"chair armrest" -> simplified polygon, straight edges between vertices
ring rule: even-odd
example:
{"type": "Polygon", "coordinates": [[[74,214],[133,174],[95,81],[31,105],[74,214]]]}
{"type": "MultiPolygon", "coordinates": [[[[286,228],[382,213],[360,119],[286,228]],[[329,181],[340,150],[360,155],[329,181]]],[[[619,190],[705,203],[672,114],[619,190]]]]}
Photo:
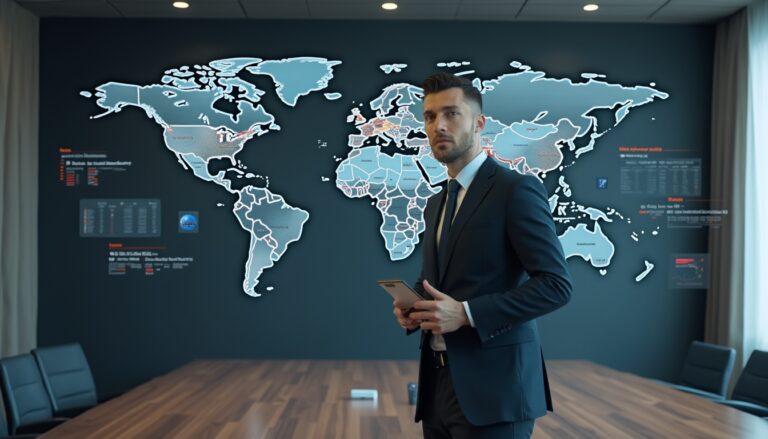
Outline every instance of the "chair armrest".
{"type": "Polygon", "coordinates": [[[60,425],[69,420],[69,418],[52,418],[47,420],[18,427],[16,433],[19,434],[37,434],[44,433],[60,425]]]}
{"type": "Polygon", "coordinates": [[[752,403],[742,401],[734,400],[726,400],[722,401],[715,401],[720,404],[728,406],[760,417],[768,417],[768,407],[752,403]]]}

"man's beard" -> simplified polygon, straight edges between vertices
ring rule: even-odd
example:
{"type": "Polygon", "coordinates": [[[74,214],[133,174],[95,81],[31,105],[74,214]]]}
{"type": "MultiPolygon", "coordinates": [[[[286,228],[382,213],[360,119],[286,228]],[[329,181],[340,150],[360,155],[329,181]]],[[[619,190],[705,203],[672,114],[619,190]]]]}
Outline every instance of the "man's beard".
{"type": "Polygon", "coordinates": [[[437,160],[444,164],[448,164],[452,163],[464,155],[469,150],[472,148],[472,133],[463,133],[462,135],[455,144],[456,148],[444,152],[444,155],[433,154],[437,160]]]}

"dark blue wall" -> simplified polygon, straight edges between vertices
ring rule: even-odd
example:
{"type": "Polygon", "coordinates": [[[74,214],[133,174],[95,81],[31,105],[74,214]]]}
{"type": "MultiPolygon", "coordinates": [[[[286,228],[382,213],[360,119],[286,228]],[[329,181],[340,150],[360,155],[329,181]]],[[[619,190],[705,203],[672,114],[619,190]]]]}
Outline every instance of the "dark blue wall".
{"type": "MultiPolygon", "coordinates": [[[[683,147],[701,156],[708,171],[713,28],[709,26],[662,25],[439,22],[112,20],[42,19],[41,32],[40,249],[39,345],[79,341],[83,345],[103,394],[117,393],[195,358],[230,357],[263,358],[417,358],[417,339],[404,337],[391,315],[390,300],[375,286],[375,279],[395,277],[414,280],[419,269],[420,250],[404,262],[390,262],[379,233],[380,215],[366,200],[350,200],[333,186],[334,154],[345,158],[351,126],[343,122],[354,101],[367,102],[393,81],[418,84],[440,61],[469,60],[479,76],[486,79],[509,71],[508,62],[518,60],[555,77],[578,79],[581,72],[605,73],[609,82],[629,85],[655,83],[671,98],[632,110],[627,119],[598,142],[597,148],[564,174],[587,205],[598,207],[619,203],[619,190],[594,191],[594,176],[607,171],[618,182],[618,145],[683,147]],[[165,69],[236,56],[270,59],[297,56],[317,56],[341,60],[330,89],[344,92],[342,100],[328,103],[318,92],[302,99],[295,111],[283,111],[266,78],[264,106],[275,111],[283,131],[250,141],[239,157],[255,172],[270,175],[270,189],[311,213],[300,241],[291,245],[282,259],[260,277],[263,283],[276,285],[276,290],[257,299],[244,295],[241,285],[249,239],[229,210],[214,204],[235,202],[229,194],[183,170],[163,144],[161,128],[135,108],[97,121],[88,118],[101,110],[78,93],[108,81],[119,81],[143,85],[157,83],[165,69]],[[165,245],[176,255],[193,255],[196,261],[189,269],[150,276],[107,276],[106,239],[80,239],[77,232],[78,204],[80,198],[162,198],[163,208],[163,239],[137,240],[136,245],[165,245]],[[58,147],[109,151],[114,158],[135,161],[129,173],[105,175],[101,188],[65,188],[58,180],[58,147]],[[174,215],[183,209],[200,211],[201,234],[177,235],[174,215]],[[379,63],[406,62],[410,67],[397,77],[382,75],[379,63]],[[316,148],[317,138],[329,142],[326,151],[316,148]],[[320,175],[331,176],[331,182],[320,184],[320,175]]],[[[550,358],[585,358],[623,370],[669,379],[675,376],[687,344],[703,334],[704,294],[701,290],[668,290],[666,263],[671,252],[706,252],[706,233],[699,230],[666,231],[662,239],[631,242],[629,227],[618,225],[606,230],[618,248],[606,277],[575,257],[569,260],[575,283],[574,299],[567,307],[539,321],[545,354],[550,358]],[[632,280],[642,269],[643,257],[658,261],[655,271],[640,284],[632,280]]]]}

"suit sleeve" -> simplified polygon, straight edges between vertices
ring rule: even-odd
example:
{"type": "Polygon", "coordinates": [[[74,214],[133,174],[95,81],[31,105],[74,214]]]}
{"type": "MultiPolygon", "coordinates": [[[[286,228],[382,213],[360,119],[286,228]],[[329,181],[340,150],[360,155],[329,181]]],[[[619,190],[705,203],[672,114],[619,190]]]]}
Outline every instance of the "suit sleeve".
{"type": "Polygon", "coordinates": [[[556,232],[543,185],[534,177],[526,176],[511,186],[506,196],[505,214],[507,239],[529,278],[518,287],[506,291],[479,296],[468,301],[475,322],[475,326],[482,342],[486,342],[495,336],[513,328],[517,325],[551,312],[564,305],[570,300],[572,287],[563,251],[556,232]]]}

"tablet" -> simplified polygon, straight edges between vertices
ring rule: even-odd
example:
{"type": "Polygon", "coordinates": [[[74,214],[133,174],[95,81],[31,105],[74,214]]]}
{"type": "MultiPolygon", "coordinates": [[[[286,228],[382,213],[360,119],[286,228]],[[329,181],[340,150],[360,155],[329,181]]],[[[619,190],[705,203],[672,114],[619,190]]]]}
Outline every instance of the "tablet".
{"type": "Polygon", "coordinates": [[[425,298],[412,288],[405,282],[401,280],[380,280],[376,282],[395,299],[399,301],[405,309],[410,309],[417,300],[425,300],[425,298]]]}

